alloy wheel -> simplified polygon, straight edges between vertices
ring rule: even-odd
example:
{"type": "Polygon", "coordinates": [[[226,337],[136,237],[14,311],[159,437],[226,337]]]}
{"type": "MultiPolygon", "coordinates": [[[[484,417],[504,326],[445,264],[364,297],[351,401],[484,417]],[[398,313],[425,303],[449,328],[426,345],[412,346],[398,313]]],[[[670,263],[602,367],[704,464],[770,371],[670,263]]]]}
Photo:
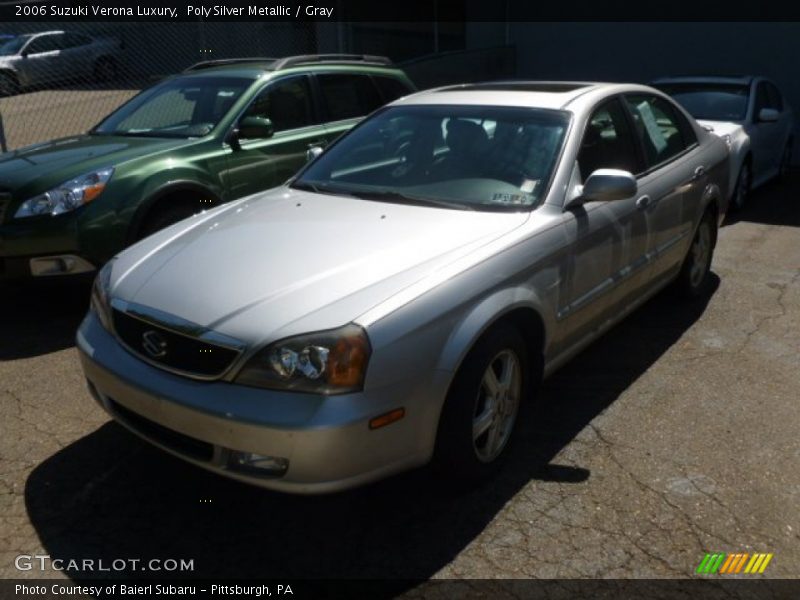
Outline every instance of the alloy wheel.
{"type": "Polygon", "coordinates": [[[489,463],[498,457],[506,445],[511,435],[519,408],[522,385],[520,362],[516,354],[510,350],[503,350],[492,359],[485,370],[478,393],[472,425],[473,431],[473,447],[477,457],[482,463],[489,463]]]}

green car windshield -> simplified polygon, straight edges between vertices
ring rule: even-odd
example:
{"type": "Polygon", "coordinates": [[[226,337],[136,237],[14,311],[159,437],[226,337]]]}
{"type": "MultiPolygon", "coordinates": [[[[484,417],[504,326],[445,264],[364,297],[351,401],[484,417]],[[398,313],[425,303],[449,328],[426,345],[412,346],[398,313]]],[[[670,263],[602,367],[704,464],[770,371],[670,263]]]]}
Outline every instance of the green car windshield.
{"type": "Polygon", "coordinates": [[[559,156],[569,121],[568,112],[522,107],[455,105],[392,106],[374,115],[354,129],[312,163],[291,186],[334,195],[349,195],[372,200],[440,206],[465,210],[514,211],[532,210],[542,202],[559,156]]]}
{"type": "Polygon", "coordinates": [[[142,92],[109,116],[89,133],[96,135],[115,135],[186,138],[205,136],[211,132],[253,81],[245,78],[217,77],[192,77],[169,80],[142,92]]]}

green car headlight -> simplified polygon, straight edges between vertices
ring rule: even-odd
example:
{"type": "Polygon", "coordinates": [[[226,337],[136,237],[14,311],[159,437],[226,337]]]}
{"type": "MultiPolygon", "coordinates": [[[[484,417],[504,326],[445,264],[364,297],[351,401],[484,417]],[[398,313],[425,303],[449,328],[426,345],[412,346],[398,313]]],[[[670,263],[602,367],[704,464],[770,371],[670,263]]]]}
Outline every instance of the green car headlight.
{"type": "Polygon", "coordinates": [[[16,213],[14,218],[24,218],[45,215],[57,215],[74,210],[96,199],[104,190],[114,171],[114,167],[110,167],[90,172],[70,180],[52,189],[27,200],[21,204],[16,213]]]}

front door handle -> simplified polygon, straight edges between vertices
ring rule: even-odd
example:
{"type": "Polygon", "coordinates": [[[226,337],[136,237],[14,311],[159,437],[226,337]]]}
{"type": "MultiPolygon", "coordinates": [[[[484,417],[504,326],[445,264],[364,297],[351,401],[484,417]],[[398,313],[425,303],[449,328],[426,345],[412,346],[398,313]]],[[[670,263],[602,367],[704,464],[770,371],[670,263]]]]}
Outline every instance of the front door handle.
{"type": "Polygon", "coordinates": [[[704,166],[699,166],[695,169],[694,174],[692,180],[696,181],[700,179],[705,176],[706,171],[704,166]]]}
{"type": "Polygon", "coordinates": [[[652,205],[652,199],[649,195],[645,195],[636,200],[636,208],[640,210],[644,210],[648,208],[648,207],[652,205]]]}
{"type": "Polygon", "coordinates": [[[310,149],[316,147],[324,148],[327,144],[327,140],[322,139],[324,140],[319,140],[314,142],[308,143],[308,148],[310,149]]]}

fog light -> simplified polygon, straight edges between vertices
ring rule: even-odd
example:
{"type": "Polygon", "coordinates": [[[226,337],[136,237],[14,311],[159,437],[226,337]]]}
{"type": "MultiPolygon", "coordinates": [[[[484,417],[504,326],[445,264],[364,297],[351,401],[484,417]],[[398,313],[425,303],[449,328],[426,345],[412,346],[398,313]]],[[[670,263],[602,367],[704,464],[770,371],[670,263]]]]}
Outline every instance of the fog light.
{"type": "Polygon", "coordinates": [[[270,476],[274,477],[283,475],[287,471],[289,463],[288,459],[247,452],[243,452],[231,450],[228,458],[227,467],[229,470],[257,476],[270,476]]]}
{"type": "Polygon", "coordinates": [[[31,273],[34,277],[71,274],[87,273],[96,270],[93,265],[80,257],[72,255],[62,255],[58,256],[32,258],[29,262],[31,273]]]}

